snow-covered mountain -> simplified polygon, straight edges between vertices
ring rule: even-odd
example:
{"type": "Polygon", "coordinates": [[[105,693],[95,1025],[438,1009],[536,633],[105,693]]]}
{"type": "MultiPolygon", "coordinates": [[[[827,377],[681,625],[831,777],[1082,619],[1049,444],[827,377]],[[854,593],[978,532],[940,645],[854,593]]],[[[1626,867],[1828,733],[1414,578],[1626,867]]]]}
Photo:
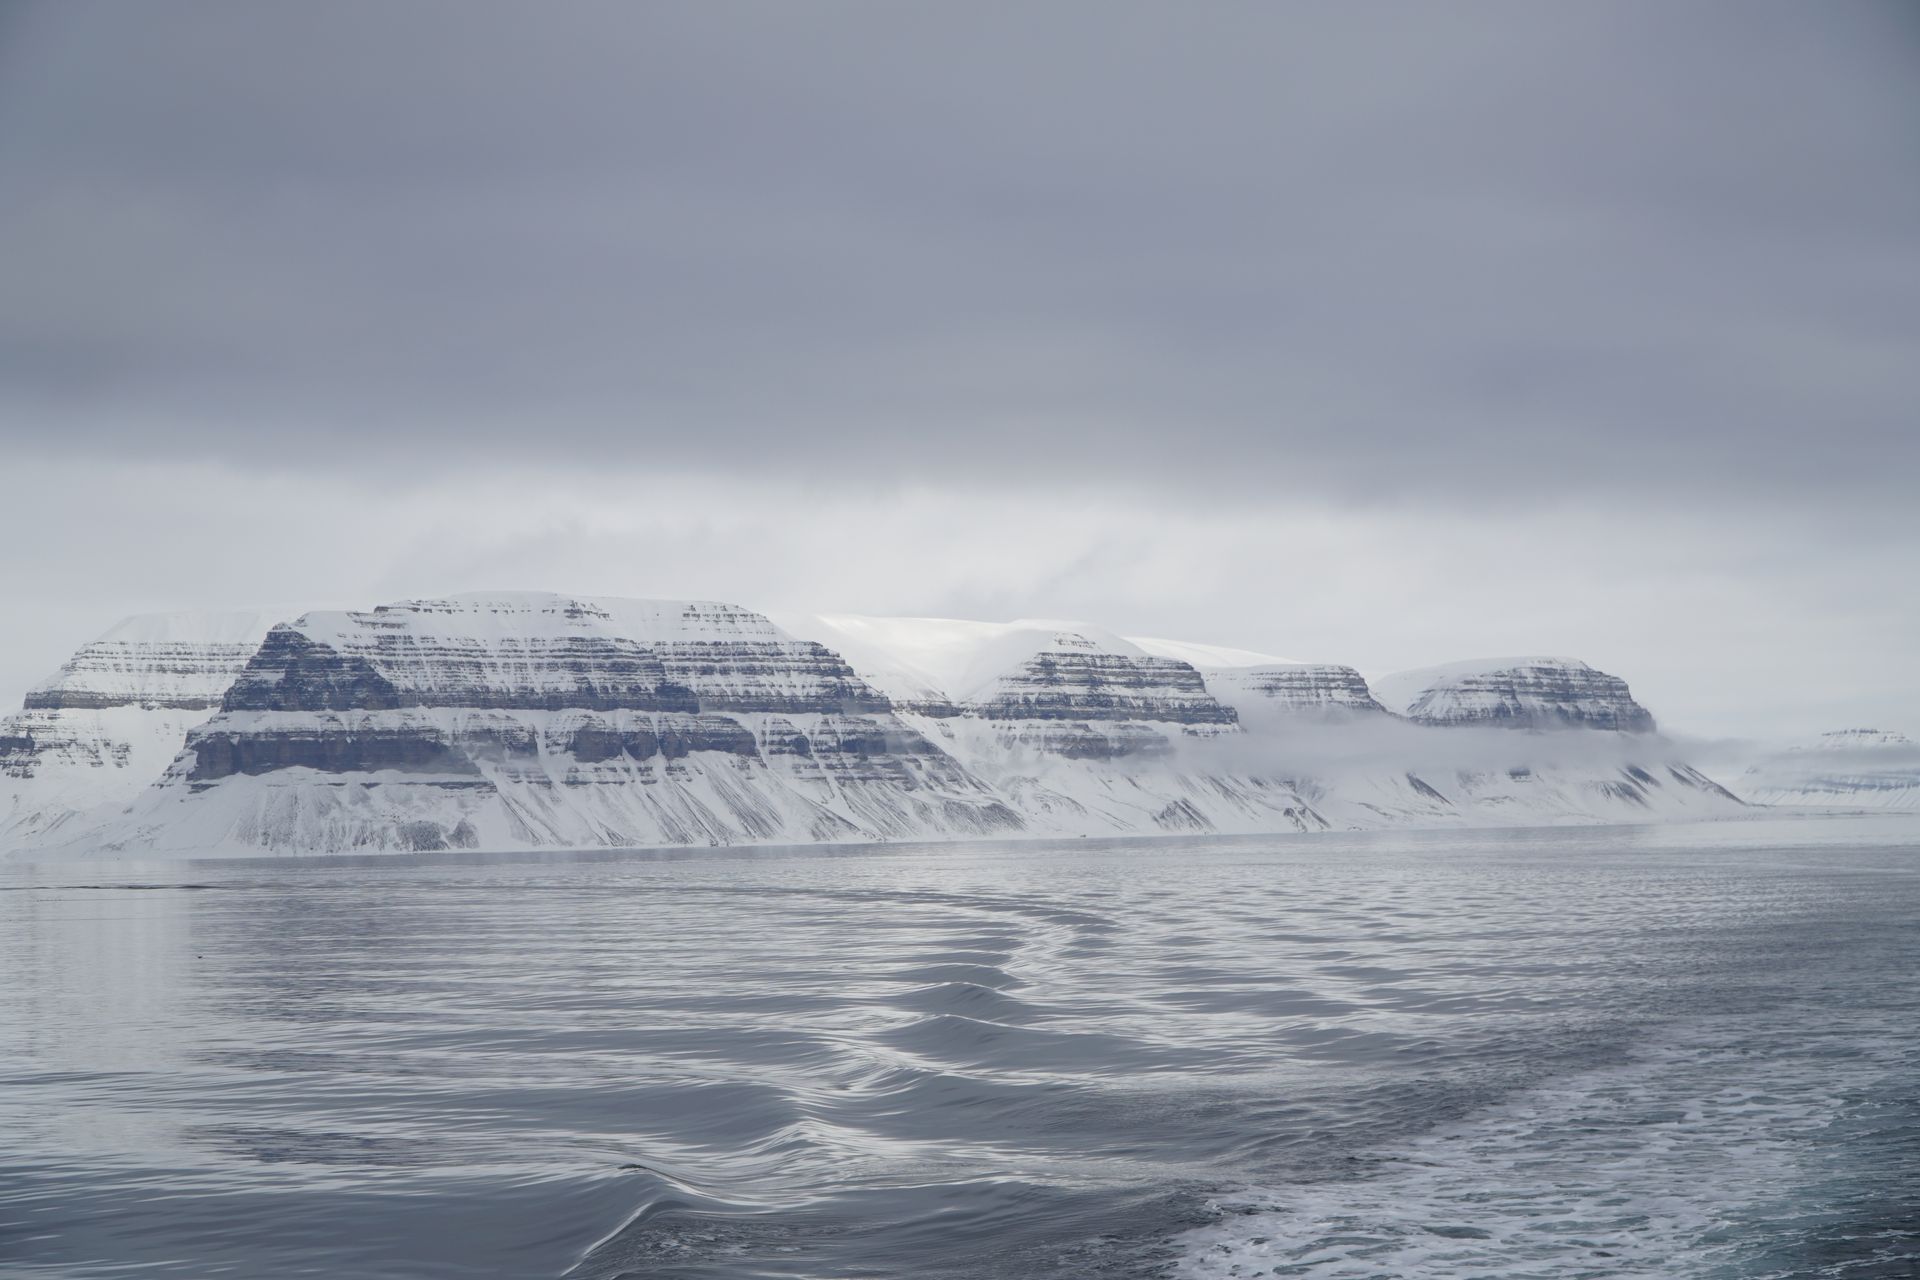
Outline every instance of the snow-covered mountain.
{"type": "Polygon", "coordinates": [[[843,653],[864,677],[895,694],[904,719],[1006,798],[1037,834],[1112,834],[1207,830],[1234,831],[1315,830],[1328,826],[1286,781],[1242,771],[1226,754],[1200,751],[1203,743],[1241,736],[1237,712],[1214,696],[1192,663],[1151,653],[1144,646],[1088,624],[1042,620],[990,623],[961,620],[835,615],[787,619],[787,625],[843,653]]]}
{"type": "Polygon", "coordinates": [[[1754,764],[1739,781],[1742,792],[1755,804],[1920,810],[1920,744],[1899,733],[1877,729],[1855,728],[1825,733],[1812,742],[1767,756],[1754,764]]]}
{"type": "Polygon", "coordinates": [[[1582,728],[1650,734],[1656,727],[1651,713],[1634,701],[1625,681],[1573,658],[1527,657],[1476,660],[1396,673],[1373,681],[1374,694],[1388,707],[1417,722],[1437,726],[1491,726],[1528,729],[1582,728]]]}
{"type": "Polygon", "coordinates": [[[1490,660],[1424,673],[1410,701],[1459,674],[1485,673],[1486,700],[1511,699],[1517,712],[1450,723],[1392,715],[1351,667],[1290,662],[1271,654],[1174,640],[1128,639],[1083,624],[1043,621],[990,624],[951,620],[836,616],[788,621],[790,626],[844,653],[861,675],[914,699],[907,718],[998,790],[1040,830],[1192,830],[1255,831],[1389,826],[1640,820],[1738,812],[1740,801],[1676,757],[1617,678],[1570,660],[1490,660]],[[1522,725],[1569,730],[1545,738],[1505,731],[1522,725]],[[1216,707],[1194,697],[1195,678],[1216,707]]]}
{"type": "Polygon", "coordinates": [[[1236,710],[1243,723],[1273,718],[1337,721],[1380,713],[1384,710],[1357,669],[1341,665],[1308,663],[1243,649],[1154,638],[1133,638],[1132,642],[1150,654],[1186,661],[1200,671],[1211,694],[1236,710]]]}
{"type": "Polygon", "coordinates": [[[174,851],[261,848],[335,852],[363,849],[499,848],[826,841],[1018,832],[1021,820],[995,795],[893,714],[889,702],[823,646],[793,638],[760,615],[726,604],[595,599],[526,593],[402,602],[366,612],[313,613],[273,629],[228,690],[219,713],[189,733],[175,764],[97,839],[108,848],[174,851]]]}
{"type": "Polygon", "coordinates": [[[94,810],[122,806],[161,775],[181,749],[187,731],[214,714],[232,681],[256,651],[280,613],[268,610],[228,613],[168,613],[131,617],[75,653],[59,671],[26,694],[22,711],[0,720],[0,846],[48,837],[94,810]]]}
{"type": "Polygon", "coordinates": [[[1265,664],[1239,667],[1207,667],[1201,673],[1208,689],[1221,701],[1234,708],[1243,723],[1251,727],[1263,721],[1279,720],[1294,723],[1340,723],[1387,714],[1359,672],[1351,667],[1326,664],[1265,664]]]}
{"type": "Polygon", "coordinates": [[[1309,831],[1333,828],[1640,820],[1737,812],[1740,802],[1678,760],[1618,679],[1568,659],[1466,663],[1398,681],[1409,716],[1390,710],[1354,669],[1211,644],[1125,637],[1079,622],[763,615],[732,605],[516,593],[401,602],[365,612],[313,612],[268,628],[275,613],[215,619],[136,620],[84,650],[0,734],[12,808],[6,843],[42,851],[178,853],[761,843],[1021,835],[1309,831]],[[137,731],[85,717],[126,716],[137,731]],[[64,734],[33,720],[53,713],[64,734]]]}

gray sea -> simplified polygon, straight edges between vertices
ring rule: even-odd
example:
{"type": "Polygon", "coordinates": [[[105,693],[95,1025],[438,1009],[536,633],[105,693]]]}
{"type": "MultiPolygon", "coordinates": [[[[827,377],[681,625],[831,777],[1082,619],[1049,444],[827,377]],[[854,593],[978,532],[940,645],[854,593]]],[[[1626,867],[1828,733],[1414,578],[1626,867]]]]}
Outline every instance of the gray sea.
{"type": "Polygon", "coordinates": [[[145,864],[0,865],[0,1275],[14,1277],[915,1277],[1911,1277],[1920,1274],[1920,823],[1911,818],[1808,818],[1616,829],[145,864]]]}

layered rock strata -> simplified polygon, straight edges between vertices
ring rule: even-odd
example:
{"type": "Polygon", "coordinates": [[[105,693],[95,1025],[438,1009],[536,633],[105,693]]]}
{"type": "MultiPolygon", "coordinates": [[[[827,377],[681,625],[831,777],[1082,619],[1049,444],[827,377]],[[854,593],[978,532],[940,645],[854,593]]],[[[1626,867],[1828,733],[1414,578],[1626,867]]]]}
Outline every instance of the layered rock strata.
{"type": "Polygon", "coordinates": [[[1738,812],[1739,801],[1678,759],[1621,680],[1569,659],[1526,659],[1462,664],[1386,680],[1382,698],[1351,668],[1214,645],[1124,638],[1086,624],[834,616],[775,621],[735,605],[518,594],[409,601],[364,612],[311,612],[269,630],[271,615],[133,623],[82,651],[0,729],[0,773],[10,808],[0,844],[69,853],[335,852],[931,839],[989,836],[1311,831],[1338,828],[1658,820],[1738,812]]]}
{"type": "Polygon", "coordinates": [[[245,667],[278,615],[271,610],[230,613],[140,615],[126,620],[76,652],[55,674],[27,693],[21,711],[0,721],[0,846],[52,836],[89,814],[122,806],[163,773],[182,747],[187,731],[214,714],[235,676],[245,667]]]}
{"type": "Polygon", "coordinates": [[[1188,831],[1321,830],[1330,824],[1285,781],[1241,770],[1228,753],[1207,748],[1241,736],[1238,713],[1214,695],[1193,663],[1149,652],[1135,642],[1082,623],[1029,620],[998,624],[946,619],[888,619],[844,615],[803,620],[809,634],[846,653],[858,670],[906,695],[902,712],[909,721],[1007,798],[1037,831],[1075,834],[1188,831]]]}
{"type": "Polygon", "coordinates": [[[889,703],[824,646],[794,639],[756,613],[717,603],[602,600],[528,594],[404,602],[363,613],[317,613],[275,628],[227,692],[219,714],[193,732],[165,780],[135,808],[122,842],[161,849],[236,844],[333,852],[364,848],[501,848],[843,840],[1019,831],[1022,821],[957,763],[892,714],[889,703]]]}
{"type": "Polygon", "coordinates": [[[1653,716],[1633,699],[1625,680],[1571,658],[1516,658],[1481,660],[1399,673],[1374,681],[1374,691],[1387,706],[1419,723],[1441,727],[1484,726],[1538,730],[1576,728],[1651,734],[1655,728],[1653,716]]]}
{"type": "Polygon", "coordinates": [[[1207,690],[1224,703],[1233,707],[1244,723],[1270,718],[1324,722],[1387,714],[1356,668],[1326,664],[1270,664],[1257,666],[1206,670],[1203,674],[1207,690]]]}

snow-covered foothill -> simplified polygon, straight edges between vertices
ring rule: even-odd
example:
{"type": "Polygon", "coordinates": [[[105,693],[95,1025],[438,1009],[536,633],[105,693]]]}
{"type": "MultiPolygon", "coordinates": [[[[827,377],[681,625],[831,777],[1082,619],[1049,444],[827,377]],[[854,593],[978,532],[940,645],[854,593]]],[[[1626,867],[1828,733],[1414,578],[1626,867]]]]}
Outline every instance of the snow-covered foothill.
{"type": "Polygon", "coordinates": [[[1898,732],[1873,728],[1851,728],[1824,733],[1813,741],[1763,756],[1734,783],[1741,794],[1754,803],[1779,806],[1920,810],[1920,744],[1898,732]]]}

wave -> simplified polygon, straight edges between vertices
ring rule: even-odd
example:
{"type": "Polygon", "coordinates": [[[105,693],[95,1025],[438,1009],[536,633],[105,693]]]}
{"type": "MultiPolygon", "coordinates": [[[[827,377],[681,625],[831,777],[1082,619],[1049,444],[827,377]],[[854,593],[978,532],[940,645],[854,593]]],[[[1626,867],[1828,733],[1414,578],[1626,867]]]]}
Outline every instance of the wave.
{"type": "Polygon", "coordinates": [[[1912,1089],[1920,1061],[1911,1027],[1880,1014],[1841,1017],[1803,1009],[1799,1018],[1703,1019],[1644,1045],[1629,1065],[1577,1074],[1523,1092],[1456,1125],[1354,1158],[1353,1178],[1255,1189],[1215,1202],[1221,1220],[1178,1237],[1175,1275],[1184,1280],[1390,1276],[1407,1280],[1524,1277],[1905,1277],[1920,1273],[1920,1113],[1912,1089]]]}

